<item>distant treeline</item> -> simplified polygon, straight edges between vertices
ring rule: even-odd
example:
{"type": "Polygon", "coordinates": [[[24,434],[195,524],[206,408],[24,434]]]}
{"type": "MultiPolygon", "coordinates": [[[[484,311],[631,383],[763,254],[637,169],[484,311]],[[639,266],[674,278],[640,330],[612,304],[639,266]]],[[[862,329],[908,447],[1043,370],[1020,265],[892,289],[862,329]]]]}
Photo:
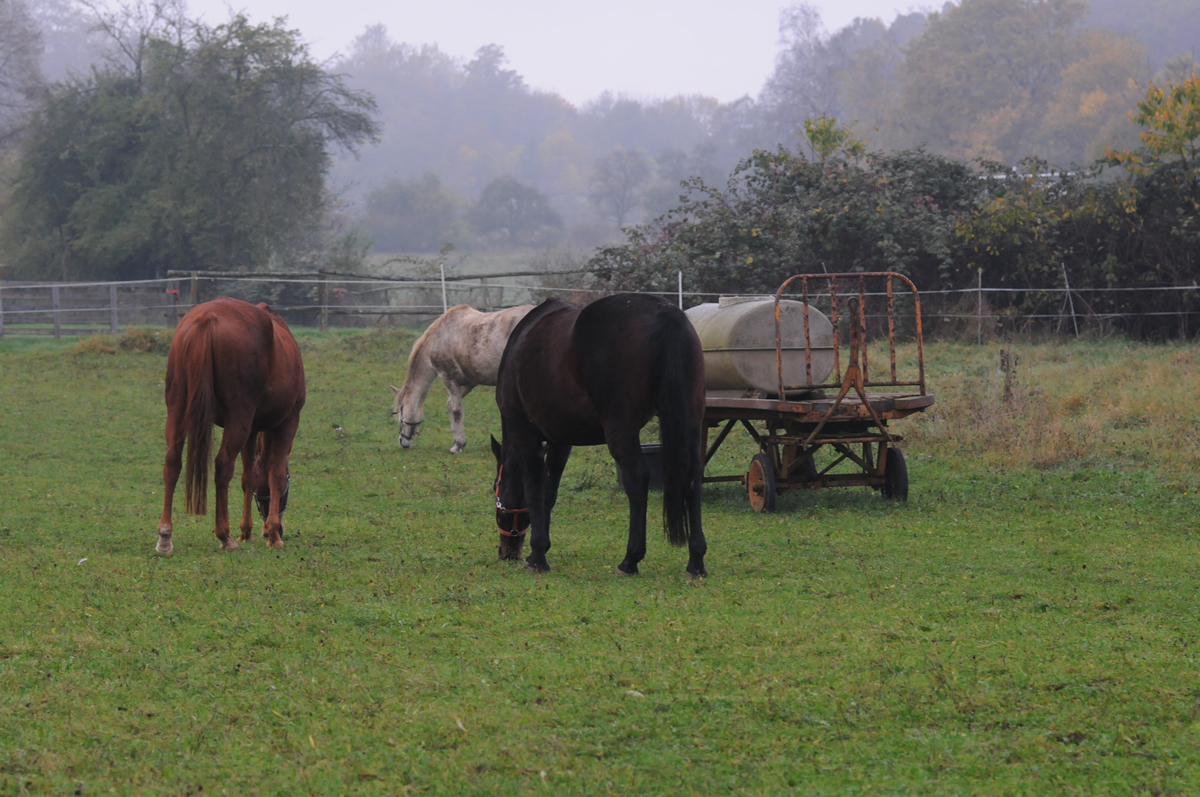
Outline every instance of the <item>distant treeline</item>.
{"type": "Polygon", "coordinates": [[[496,177],[509,177],[545,195],[568,229],[604,220],[611,226],[650,219],[678,203],[680,181],[694,176],[718,184],[751,150],[784,148],[811,156],[800,133],[805,119],[839,118],[873,151],[916,149],[964,161],[986,159],[1010,165],[1035,156],[1063,169],[1137,143],[1137,130],[1127,115],[1151,81],[1186,78],[1200,27],[1200,0],[1156,0],[1144,3],[1068,0],[965,0],[936,12],[903,14],[890,24],[863,18],[829,35],[814,8],[801,2],[782,12],[781,47],[776,68],[758,95],[723,104],[702,96],[644,100],[605,95],[577,109],[555,94],[538,91],[507,67],[501,48],[488,45],[464,63],[432,47],[398,43],[380,26],[358,37],[336,68],[350,84],[375,96],[383,126],[382,141],[356,161],[343,160],[335,172],[341,180],[363,186],[368,231],[381,249],[429,251],[445,240],[467,241],[477,232],[467,222],[466,209],[496,177]],[[426,193],[435,178],[440,188],[429,205],[441,209],[436,234],[407,235],[405,218],[430,212],[394,202],[396,195],[426,193]]]}
{"type": "MultiPolygon", "coordinates": [[[[1088,167],[1060,172],[1044,161],[1030,158],[1013,167],[997,162],[966,163],[922,150],[867,153],[861,142],[831,120],[808,124],[808,139],[816,155],[812,160],[781,149],[757,151],[739,165],[724,189],[693,180],[688,200],[655,222],[628,230],[626,243],[601,249],[588,266],[609,289],[672,291],[680,271],[690,290],[721,294],[770,294],[791,274],[890,270],[906,274],[925,292],[980,287],[1013,289],[991,305],[998,319],[1053,314],[1064,303],[1061,289],[1070,284],[1084,316],[1114,316],[1106,327],[1149,338],[1192,337],[1200,320],[1200,79],[1192,77],[1165,89],[1151,88],[1135,110],[1134,119],[1143,128],[1138,149],[1111,151],[1088,167]],[[1178,291],[1141,291],[1137,288],[1174,288],[1178,291]]],[[[940,310],[956,299],[933,302],[940,310]]]]}
{"type": "MultiPolygon", "coordinates": [[[[503,247],[610,243],[633,224],[630,246],[610,248],[595,262],[616,284],[653,285],[657,269],[682,267],[705,285],[771,286],[778,269],[895,267],[931,286],[962,286],[982,269],[986,283],[1025,286],[1052,281],[1065,262],[1074,285],[1193,284],[1197,206],[1190,154],[1196,135],[1170,152],[1153,150],[1130,117],[1150,85],[1184,86],[1194,69],[1188,37],[1200,28],[1200,0],[1094,0],[962,0],[937,12],[900,14],[891,24],[865,18],[828,35],[813,7],[800,3],[783,10],[777,66],[758,96],[725,103],[699,96],[646,101],[606,95],[579,107],[527,85],[493,44],[462,61],[429,46],[398,43],[380,26],[368,28],[336,63],[317,63],[287,23],[258,24],[240,14],[215,27],[190,19],[182,2],[85,3],[74,0],[10,0],[0,4],[0,274],[32,278],[140,278],[175,269],[249,269],[297,265],[347,271],[362,265],[369,251],[432,253],[447,244],[503,247]]],[[[1139,122],[1152,134],[1157,123],[1140,111],[1139,122]]]]}

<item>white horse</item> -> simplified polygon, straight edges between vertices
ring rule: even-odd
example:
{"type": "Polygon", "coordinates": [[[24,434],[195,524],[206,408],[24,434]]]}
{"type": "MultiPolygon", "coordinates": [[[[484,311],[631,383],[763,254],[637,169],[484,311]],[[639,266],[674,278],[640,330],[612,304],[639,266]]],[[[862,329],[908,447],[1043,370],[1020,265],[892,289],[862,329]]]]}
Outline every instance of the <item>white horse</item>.
{"type": "Polygon", "coordinates": [[[435,377],[441,376],[449,394],[447,402],[454,442],[451,453],[461,453],[466,443],[461,400],[477,385],[495,385],[500,361],[512,329],[534,306],[524,305],[497,312],[480,312],[466,305],[459,305],[451,308],[432,323],[416,342],[409,356],[407,376],[402,388],[391,387],[395,395],[393,414],[399,418],[399,444],[406,449],[412,446],[419,426],[424,420],[423,405],[435,377]]]}

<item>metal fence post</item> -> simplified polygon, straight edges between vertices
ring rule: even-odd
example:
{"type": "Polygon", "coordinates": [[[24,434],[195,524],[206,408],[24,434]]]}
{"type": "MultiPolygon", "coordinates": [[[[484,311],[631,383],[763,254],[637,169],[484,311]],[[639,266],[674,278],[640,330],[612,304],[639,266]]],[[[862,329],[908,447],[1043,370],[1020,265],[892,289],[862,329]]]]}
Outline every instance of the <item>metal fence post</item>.
{"type": "Polygon", "coordinates": [[[58,284],[51,287],[52,299],[53,320],[54,334],[55,339],[60,339],[62,334],[61,325],[60,300],[60,288],[58,284]]]}
{"type": "Polygon", "coordinates": [[[4,286],[0,285],[0,338],[3,338],[4,334],[4,322],[3,299],[3,287],[4,286]]]}
{"type": "Polygon", "coordinates": [[[191,276],[190,293],[190,309],[198,305],[199,300],[198,278],[196,272],[193,272],[191,276]]]}
{"type": "Polygon", "coordinates": [[[318,272],[318,278],[319,282],[318,289],[320,309],[319,316],[319,332],[326,332],[328,327],[328,287],[324,270],[320,269],[318,272]]]}
{"type": "Polygon", "coordinates": [[[110,330],[113,335],[117,335],[119,331],[118,328],[118,306],[117,285],[113,283],[109,285],[110,313],[110,330]]]}

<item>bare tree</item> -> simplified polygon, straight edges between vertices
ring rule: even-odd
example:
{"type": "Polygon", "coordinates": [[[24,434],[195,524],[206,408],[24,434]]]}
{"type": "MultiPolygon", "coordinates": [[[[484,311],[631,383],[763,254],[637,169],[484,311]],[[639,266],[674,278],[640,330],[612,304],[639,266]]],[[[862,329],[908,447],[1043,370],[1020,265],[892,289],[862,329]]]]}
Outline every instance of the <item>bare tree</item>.
{"type": "Polygon", "coordinates": [[[41,81],[39,62],[42,51],[42,42],[40,33],[23,0],[0,0],[0,148],[9,144],[22,128],[25,116],[31,107],[41,81]]]}
{"type": "Polygon", "coordinates": [[[640,204],[642,188],[648,183],[651,173],[649,160],[642,152],[617,146],[596,161],[590,186],[589,199],[599,210],[604,217],[613,220],[619,227],[623,225],[635,208],[640,204]]]}

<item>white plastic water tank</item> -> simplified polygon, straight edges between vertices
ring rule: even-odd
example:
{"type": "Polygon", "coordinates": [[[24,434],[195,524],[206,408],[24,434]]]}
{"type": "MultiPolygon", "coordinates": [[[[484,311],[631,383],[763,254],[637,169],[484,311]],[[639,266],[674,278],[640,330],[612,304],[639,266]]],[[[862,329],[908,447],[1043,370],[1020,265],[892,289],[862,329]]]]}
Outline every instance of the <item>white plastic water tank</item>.
{"type": "MultiPolygon", "coordinates": [[[[706,374],[706,390],[742,393],[751,388],[773,394],[778,391],[778,367],[776,355],[774,299],[759,297],[722,297],[718,303],[701,304],[686,311],[699,336],[704,351],[706,374]]],[[[833,328],[827,317],[815,308],[808,308],[809,340],[812,367],[810,379],[805,366],[804,303],[792,300],[780,300],[780,311],[784,385],[788,387],[823,384],[833,370],[833,328]]]]}

